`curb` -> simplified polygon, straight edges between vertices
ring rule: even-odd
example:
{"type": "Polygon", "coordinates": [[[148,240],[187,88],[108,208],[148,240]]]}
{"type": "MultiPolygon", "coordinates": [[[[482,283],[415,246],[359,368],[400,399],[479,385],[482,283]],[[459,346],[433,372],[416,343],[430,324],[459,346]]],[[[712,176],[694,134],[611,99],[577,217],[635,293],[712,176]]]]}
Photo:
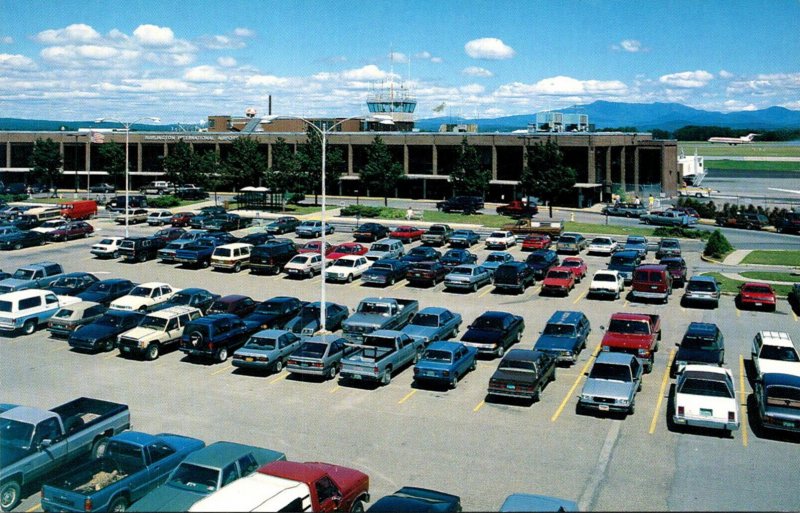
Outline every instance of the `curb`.
{"type": "Polygon", "coordinates": [[[701,253],[700,257],[702,261],[709,263],[719,264],[720,265],[724,265],[722,261],[719,261],[706,256],[705,255],[701,253]]]}

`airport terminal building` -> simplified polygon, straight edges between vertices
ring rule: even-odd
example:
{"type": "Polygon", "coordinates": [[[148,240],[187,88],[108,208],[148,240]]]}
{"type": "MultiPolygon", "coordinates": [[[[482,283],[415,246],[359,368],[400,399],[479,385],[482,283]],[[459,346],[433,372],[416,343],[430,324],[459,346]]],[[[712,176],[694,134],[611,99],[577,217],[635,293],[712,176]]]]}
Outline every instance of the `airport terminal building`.
{"type": "MultiPolygon", "coordinates": [[[[396,161],[402,165],[406,178],[397,186],[396,196],[417,199],[442,199],[453,194],[448,175],[454,167],[463,138],[476,149],[485,168],[491,170],[491,184],[486,200],[503,201],[519,196],[518,180],[527,162],[527,148],[550,139],[560,147],[566,164],[577,171],[575,203],[582,206],[608,200],[612,191],[627,190],[642,195],[675,194],[680,183],[677,143],[673,140],[655,140],[650,133],[588,132],[545,132],[533,130],[510,133],[391,131],[373,131],[374,127],[362,120],[344,121],[328,138],[329,149],[338,148],[343,156],[342,175],[339,184],[329,184],[329,194],[369,196],[369,192],[360,184],[358,172],[365,165],[369,146],[379,134],[396,161]]],[[[155,179],[162,173],[162,160],[180,140],[192,145],[195,152],[215,151],[225,160],[232,141],[240,136],[255,139],[270,164],[274,145],[278,137],[295,146],[306,141],[304,122],[297,120],[283,120],[264,125],[257,130],[241,131],[242,126],[226,121],[224,117],[210,116],[217,121],[204,132],[131,132],[129,138],[130,179],[132,189],[155,179]]],[[[50,138],[59,143],[64,161],[64,172],[61,187],[70,189],[76,184],[83,189],[90,183],[108,181],[99,154],[99,145],[84,131],[62,132],[0,132],[0,172],[5,183],[25,182],[35,140],[50,138]]],[[[113,141],[124,145],[126,137],[123,130],[102,133],[105,142],[113,141]]],[[[240,187],[259,184],[240,184],[240,187]]]]}

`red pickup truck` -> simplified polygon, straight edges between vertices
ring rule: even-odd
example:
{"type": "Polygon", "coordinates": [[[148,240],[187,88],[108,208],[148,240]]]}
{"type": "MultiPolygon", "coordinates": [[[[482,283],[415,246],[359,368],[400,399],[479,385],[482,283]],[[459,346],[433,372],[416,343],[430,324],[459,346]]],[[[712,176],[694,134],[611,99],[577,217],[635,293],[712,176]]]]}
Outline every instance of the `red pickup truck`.
{"type": "Polygon", "coordinates": [[[538,214],[538,205],[525,203],[519,200],[515,200],[506,205],[497,206],[496,210],[497,214],[506,215],[513,217],[531,216],[538,214]]]}
{"type": "Polygon", "coordinates": [[[654,354],[658,349],[661,333],[660,316],[656,314],[616,313],[611,316],[610,322],[602,341],[602,351],[623,352],[635,355],[642,363],[646,372],[650,372],[653,366],[654,354]]]}

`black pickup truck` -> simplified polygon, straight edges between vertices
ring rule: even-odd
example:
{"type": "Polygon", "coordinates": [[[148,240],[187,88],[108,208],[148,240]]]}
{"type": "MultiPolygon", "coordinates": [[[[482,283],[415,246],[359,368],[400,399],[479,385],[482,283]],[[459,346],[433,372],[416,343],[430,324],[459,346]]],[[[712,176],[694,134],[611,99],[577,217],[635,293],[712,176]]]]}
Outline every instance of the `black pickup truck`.
{"type": "Polygon", "coordinates": [[[555,377],[557,358],[550,354],[540,351],[521,349],[513,349],[507,353],[490,379],[487,394],[489,396],[494,396],[526,399],[530,401],[538,401],[541,392],[555,377]]]}

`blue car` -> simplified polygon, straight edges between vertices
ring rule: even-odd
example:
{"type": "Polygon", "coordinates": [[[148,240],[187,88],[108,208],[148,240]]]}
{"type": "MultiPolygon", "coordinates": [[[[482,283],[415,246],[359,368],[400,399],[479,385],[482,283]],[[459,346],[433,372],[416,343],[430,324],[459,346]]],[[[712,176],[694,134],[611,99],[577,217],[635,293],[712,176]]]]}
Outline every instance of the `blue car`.
{"type": "Polygon", "coordinates": [[[368,512],[379,513],[415,512],[446,513],[456,513],[462,511],[460,497],[442,492],[418,487],[403,487],[394,493],[383,497],[377,501],[369,508],[368,512]]]}
{"type": "Polygon", "coordinates": [[[142,312],[136,311],[109,310],[101,317],[92,323],[78,327],[68,338],[69,347],[92,351],[103,351],[108,352],[117,347],[117,339],[119,335],[137,326],[145,316],[142,312]]]}
{"type": "Polygon", "coordinates": [[[424,382],[445,383],[452,389],[456,388],[460,377],[464,376],[468,372],[476,368],[476,356],[478,352],[477,348],[466,346],[460,342],[448,341],[439,341],[430,344],[414,367],[414,382],[424,382]]]}
{"type": "Polygon", "coordinates": [[[459,247],[468,248],[480,241],[480,237],[474,230],[455,230],[451,236],[449,243],[451,248],[459,247]]]}
{"type": "Polygon", "coordinates": [[[532,494],[517,493],[508,496],[499,509],[500,512],[523,512],[536,511],[545,512],[550,511],[554,512],[565,511],[579,511],[577,503],[569,500],[548,496],[532,494]]]}
{"type": "Polygon", "coordinates": [[[513,262],[514,258],[511,254],[504,251],[496,251],[490,253],[486,258],[486,259],[481,265],[486,269],[493,275],[497,268],[504,263],[513,262]]]}
{"type": "Polygon", "coordinates": [[[549,319],[541,335],[534,346],[534,350],[545,352],[555,356],[559,362],[575,363],[580,353],[586,346],[587,339],[591,331],[590,321],[582,312],[572,311],[556,311],[549,319]]]}
{"type": "Polygon", "coordinates": [[[623,250],[626,251],[630,250],[637,251],[642,258],[646,257],[648,249],[648,244],[647,239],[643,236],[637,236],[631,235],[628,236],[624,245],[623,250]]]}

